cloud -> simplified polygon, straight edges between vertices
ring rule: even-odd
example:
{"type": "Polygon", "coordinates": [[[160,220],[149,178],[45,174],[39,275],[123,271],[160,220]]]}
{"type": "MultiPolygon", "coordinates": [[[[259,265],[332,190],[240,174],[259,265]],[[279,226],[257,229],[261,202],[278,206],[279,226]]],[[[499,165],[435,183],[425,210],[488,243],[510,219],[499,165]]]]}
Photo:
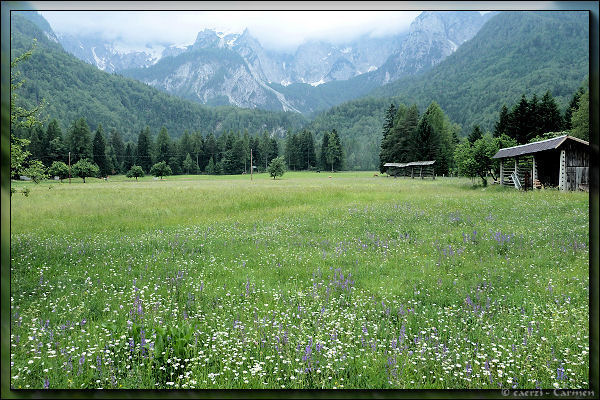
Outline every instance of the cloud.
{"type": "Polygon", "coordinates": [[[291,52],[304,41],[324,39],[333,42],[349,41],[361,35],[383,36],[396,34],[407,30],[410,24],[421,11],[240,11],[89,11],[42,11],[41,14],[47,19],[54,30],[59,33],[80,34],[91,35],[141,48],[150,43],[188,45],[194,42],[198,32],[207,28],[229,33],[240,33],[246,28],[267,49],[291,52]]]}

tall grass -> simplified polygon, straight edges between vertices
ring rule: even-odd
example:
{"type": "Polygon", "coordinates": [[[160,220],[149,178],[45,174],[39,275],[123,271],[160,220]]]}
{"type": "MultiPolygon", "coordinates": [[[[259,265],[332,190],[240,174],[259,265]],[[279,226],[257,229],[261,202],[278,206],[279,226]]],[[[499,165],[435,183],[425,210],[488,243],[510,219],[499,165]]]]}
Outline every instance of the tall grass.
{"type": "Polygon", "coordinates": [[[17,388],[176,388],[484,388],[587,387],[589,358],[588,195],[553,191],[519,192],[501,187],[473,188],[468,180],[453,179],[419,180],[373,177],[373,173],[288,173],[274,181],[265,175],[226,177],[170,177],[163,181],[145,178],[137,182],[118,177],[107,182],[29,184],[31,195],[13,194],[11,204],[12,385],[17,388]]]}

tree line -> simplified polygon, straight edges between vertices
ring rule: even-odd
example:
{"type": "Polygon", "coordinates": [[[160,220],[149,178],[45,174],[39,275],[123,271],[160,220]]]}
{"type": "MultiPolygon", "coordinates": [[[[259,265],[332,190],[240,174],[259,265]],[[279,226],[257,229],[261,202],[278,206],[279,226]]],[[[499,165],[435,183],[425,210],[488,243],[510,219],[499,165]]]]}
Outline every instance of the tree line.
{"type": "Polygon", "coordinates": [[[383,165],[388,162],[404,163],[414,161],[424,161],[435,160],[435,174],[440,175],[457,175],[480,178],[485,186],[489,175],[496,179],[500,163],[492,158],[499,149],[539,141],[566,134],[589,141],[589,90],[584,83],[573,95],[568,107],[562,114],[550,92],[546,91],[540,101],[535,93],[529,100],[524,94],[518,103],[509,108],[503,105],[498,119],[495,123],[493,132],[483,132],[478,125],[473,126],[465,138],[459,140],[460,127],[449,120],[437,103],[432,102],[424,113],[420,117],[416,104],[408,107],[403,104],[396,106],[392,103],[386,111],[383,127],[380,157],[380,170],[382,174],[386,169],[383,165]]]}
{"type": "MultiPolygon", "coordinates": [[[[198,131],[191,132],[185,131],[178,140],[172,138],[165,127],[161,128],[154,139],[149,126],[140,131],[136,142],[125,142],[120,132],[115,127],[106,133],[101,123],[93,133],[83,116],[73,122],[64,134],[57,119],[51,120],[45,129],[40,122],[28,126],[22,125],[14,128],[15,139],[26,140],[31,161],[39,161],[38,168],[48,169],[48,174],[62,178],[68,176],[67,163],[77,166],[72,176],[88,177],[93,176],[104,177],[117,174],[129,174],[136,178],[148,173],[161,172],[159,176],[183,174],[240,174],[250,172],[250,156],[255,169],[260,172],[267,170],[272,160],[282,155],[288,168],[292,170],[314,170],[319,169],[342,170],[344,158],[341,141],[336,131],[324,134],[318,157],[313,133],[307,130],[297,133],[289,132],[284,143],[266,132],[252,136],[246,131],[242,133],[230,131],[218,136],[213,133],[205,135],[198,131]]],[[[12,176],[18,178],[19,171],[13,169],[12,176]]],[[[33,170],[29,170],[30,175],[36,175],[33,170]]]]}

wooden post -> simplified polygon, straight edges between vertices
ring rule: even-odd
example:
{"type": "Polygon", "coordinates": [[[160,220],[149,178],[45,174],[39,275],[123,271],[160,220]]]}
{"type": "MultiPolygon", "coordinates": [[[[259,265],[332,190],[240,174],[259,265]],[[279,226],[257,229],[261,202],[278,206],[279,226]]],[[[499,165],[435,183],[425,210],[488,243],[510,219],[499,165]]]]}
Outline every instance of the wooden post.
{"type": "Polygon", "coordinates": [[[535,155],[533,155],[532,162],[532,187],[534,187],[534,183],[537,179],[538,181],[538,175],[537,170],[536,159],[535,155]]]}
{"type": "Polygon", "coordinates": [[[422,172],[423,168],[424,167],[420,166],[420,178],[423,179],[423,177],[422,172]]]}
{"type": "Polygon", "coordinates": [[[253,166],[252,153],[252,149],[250,149],[251,151],[250,157],[250,161],[251,177],[251,182],[253,178],[253,166]]]}
{"type": "Polygon", "coordinates": [[[561,150],[560,156],[560,160],[559,181],[559,189],[565,191],[563,190],[567,190],[566,163],[566,152],[565,150],[561,150]]]}
{"type": "Polygon", "coordinates": [[[69,152],[68,155],[69,171],[69,185],[71,182],[71,152],[69,152]]]}
{"type": "Polygon", "coordinates": [[[500,159],[500,184],[503,185],[504,183],[504,169],[503,164],[504,158],[500,159]]]}
{"type": "Polygon", "coordinates": [[[414,179],[414,168],[415,167],[411,166],[411,178],[414,179]]]}

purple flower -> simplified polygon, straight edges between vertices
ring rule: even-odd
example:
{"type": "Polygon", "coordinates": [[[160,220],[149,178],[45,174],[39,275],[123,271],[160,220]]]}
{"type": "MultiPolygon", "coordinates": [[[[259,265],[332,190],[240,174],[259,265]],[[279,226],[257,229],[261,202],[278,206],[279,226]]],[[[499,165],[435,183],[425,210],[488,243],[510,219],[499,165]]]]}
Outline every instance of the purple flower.
{"type": "Polygon", "coordinates": [[[564,378],[564,371],[565,371],[561,363],[557,369],[557,380],[563,380],[564,378]]]}
{"type": "Polygon", "coordinates": [[[45,378],[44,383],[44,384],[43,388],[45,389],[49,389],[49,382],[48,378],[45,378]]]}

